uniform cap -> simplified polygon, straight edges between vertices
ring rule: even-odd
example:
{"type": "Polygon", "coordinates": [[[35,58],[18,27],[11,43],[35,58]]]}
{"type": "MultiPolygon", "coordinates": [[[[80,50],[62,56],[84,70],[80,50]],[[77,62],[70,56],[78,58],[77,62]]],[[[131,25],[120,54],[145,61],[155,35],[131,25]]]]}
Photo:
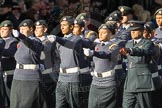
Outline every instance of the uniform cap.
{"type": "Polygon", "coordinates": [[[37,21],[36,21],[34,25],[36,26],[43,25],[47,27],[48,25],[46,21],[44,20],[39,20],[37,21]]]}
{"type": "Polygon", "coordinates": [[[32,20],[30,19],[26,19],[22,21],[19,25],[19,27],[26,26],[33,27],[33,25],[34,25],[32,20]]]}
{"type": "Polygon", "coordinates": [[[128,29],[129,31],[138,30],[143,30],[144,28],[144,26],[145,22],[143,21],[131,20],[127,22],[130,24],[130,28],[128,29]]]}
{"type": "Polygon", "coordinates": [[[111,34],[115,34],[115,29],[113,25],[111,24],[103,24],[98,28],[98,32],[100,29],[108,29],[113,33],[111,34]]]}
{"type": "Polygon", "coordinates": [[[144,25],[144,29],[150,33],[153,32],[151,31],[155,29],[155,28],[152,22],[146,22],[144,25]]]}
{"type": "Polygon", "coordinates": [[[111,13],[109,15],[105,20],[105,22],[110,21],[120,21],[122,18],[120,11],[116,10],[117,11],[114,11],[111,13]]]}
{"type": "Polygon", "coordinates": [[[127,6],[119,6],[118,9],[120,11],[122,16],[128,15],[129,14],[133,14],[133,12],[132,8],[131,8],[127,6]]]}
{"type": "Polygon", "coordinates": [[[65,16],[61,18],[60,22],[65,21],[69,22],[70,24],[74,24],[74,18],[71,16],[65,16]]]}
{"type": "Polygon", "coordinates": [[[159,8],[154,14],[154,16],[158,15],[162,15],[162,8],[159,8]]]}
{"type": "Polygon", "coordinates": [[[90,19],[90,16],[86,13],[81,13],[75,18],[77,19],[84,20],[88,20],[89,17],[90,19]]]}
{"type": "Polygon", "coordinates": [[[85,24],[83,20],[78,20],[80,19],[76,20],[78,19],[74,20],[74,24],[77,24],[82,27],[85,27],[85,24]]]}
{"type": "Polygon", "coordinates": [[[4,20],[6,21],[1,22],[0,27],[13,27],[13,23],[9,20],[4,20]]]}

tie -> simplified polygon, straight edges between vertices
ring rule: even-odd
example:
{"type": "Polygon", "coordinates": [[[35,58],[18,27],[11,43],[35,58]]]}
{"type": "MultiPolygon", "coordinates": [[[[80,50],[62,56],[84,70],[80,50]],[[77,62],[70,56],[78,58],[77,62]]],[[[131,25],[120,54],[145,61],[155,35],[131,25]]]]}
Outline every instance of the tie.
{"type": "Polygon", "coordinates": [[[136,42],[135,40],[133,45],[135,46],[137,44],[137,40],[136,42]]]}
{"type": "Polygon", "coordinates": [[[105,44],[106,43],[101,43],[101,46],[104,46],[105,44]]]}

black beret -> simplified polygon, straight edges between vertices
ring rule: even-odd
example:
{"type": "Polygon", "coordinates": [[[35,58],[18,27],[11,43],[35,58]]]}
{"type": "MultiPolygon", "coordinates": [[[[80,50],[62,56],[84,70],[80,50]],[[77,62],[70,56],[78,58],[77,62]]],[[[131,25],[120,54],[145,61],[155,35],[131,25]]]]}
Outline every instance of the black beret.
{"type": "Polygon", "coordinates": [[[132,8],[131,8],[127,6],[119,6],[118,9],[120,11],[122,16],[128,15],[129,14],[133,14],[133,12],[132,8]]]}
{"type": "Polygon", "coordinates": [[[162,15],[162,8],[160,8],[157,10],[156,11],[154,14],[154,16],[158,15],[162,15]]]}
{"type": "Polygon", "coordinates": [[[22,21],[19,25],[19,27],[26,26],[33,27],[33,25],[34,25],[32,20],[30,19],[26,19],[22,21]]]}
{"type": "Polygon", "coordinates": [[[144,25],[144,29],[150,33],[153,32],[151,31],[155,29],[155,28],[154,24],[151,22],[146,22],[144,25]]]}
{"type": "Polygon", "coordinates": [[[108,29],[113,33],[111,34],[115,34],[115,29],[113,25],[111,24],[103,24],[98,28],[98,32],[100,29],[108,29]]]}
{"type": "Polygon", "coordinates": [[[47,27],[48,25],[46,21],[47,20],[39,20],[37,21],[36,21],[34,25],[36,26],[43,25],[47,27]]]}
{"type": "Polygon", "coordinates": [[[69,22],[70,24],[74,24],[74,18],[71,16],[65,16],[61,18],[60,22],[65,21],[69,22]]]}
{"type": "Polygon", "coordinates": [[[120,21],[122,18],[120,11],[116,10],[118,11],[113,11],[113,12],[109,14],[109,16],[105,19],[105,23],[108,21],[120,21]]]}
{"type": "Polygon", "coordinates": [[[145,22],[143,21],[134,20],[131,20],[127,22],[130,23],[130,28],[128,30],[132,31],[135,30],[143,30],[144,28],[144,26],[145,22]]]}
{"type": "Polygon", "coordinates": [[[85,24],[83,20],[76,19],[75,21],[74,19],[74,24],[77,24],[82,27],[85,27],[85,24]]]}
{"type": "Polygon", "coordinates": [[[77,19],[84,20],[88,20],[88,18],[90,18],[89,14],[85,13],[81,13],[75,18],[77,19]]]}
{"type": "Polygon", "coordinates": [[[9,20],[4,20],[6,21],[2,21],[0,25],[0,27],[13,27],[13,23],[9,20]]]}

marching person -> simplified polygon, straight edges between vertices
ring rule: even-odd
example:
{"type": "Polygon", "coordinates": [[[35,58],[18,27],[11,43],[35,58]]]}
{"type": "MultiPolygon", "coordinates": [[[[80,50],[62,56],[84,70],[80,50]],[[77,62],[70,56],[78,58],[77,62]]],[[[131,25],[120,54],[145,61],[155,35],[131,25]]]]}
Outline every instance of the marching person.
{"type": "Polygon", "coordinates": [[[85,28],[83,38],[87,38],[91,40],[92,41],[94,41],[98,36],[96,32],[92,30],[89,29],[88,26],[90,23],[90,15],[87,13],[80,13],[76,18],[76,20],[80,20],[84,21],[84,23],[85,27],[83,28],[85,28]]]}
{"type": "MultiPolygon", "coordinates": [[[[1,57],[0,60],[0,108],[5,108],[6,107],[6,103],[7,97],[6,91],[4,83],[3,74],[1,66],[1,57]]],[[[5,41],[1,38],[0,39],[0,58],[2,55],[5,44],[5,41]]]]}
{"type": "Polygon", "coordinates": [[[111,36],[115,34],[115,29],[113,29],[112,25],[107,24],[103,24],[99,27],[98,32],[99,30],[99,37],[100,43],[99,43],[95,46],[95,50],[85,49],[84,50],[84,54],[87,56],[93,56],[93,60],[95,65],[94,72],[92,72],[93,78],[91,85],[89,96],[88,108],[99,108],[97,107],[104,108],[115,108],[116,104],[116,97],[117,91],[116,87],[115,74],[115,69],[114,69],[117,63],[118,50],[118,46],[112,42],[110,40],[111,36]]]}
{"type": "MultiPolygon", "coordinates": [[[[58,77],[59,67],[60,62],[59,59],[59,55],[57,55],[58,53],[56,49],[56,45],[52,45],[54,44],[49,40],[48,41],[47,35],[48,25],[46,21],[44,20],[39,20],[37,21],[36,21],[34,25],[35,27],[35,29],[34,33],[36,37],[40,39],[43,45],[43,49],[41,55],[41,61],[44,66],[45,69],[42,72],[42,76],[44,80],[48,86],[49,89],[51,89],[51,92],[47,91],[47,93],[44,93],[44,95],[46,103],[45,107],[48,108],[54,108],[55,104],[55,90],[57,78],[58,77]]],[[[43,92],[45,92],[44,90],[43,92]]]]}
{"type": "MultiPolygon", "coordinates": [[[[15,53],[17,49],[17,46],[18,40],[12,36],[13,23],[9,20],[4,20],[6,21],[1,22],[0,27],[1,27],[0,34],[1,37],[5,42],[6,43],[3,51],[2,56],[1,64],[2,70],[4,74],[4,79],[6,90],[7,95],[8,99],[9,102],[10,97],[11,83],[12,85],[13,75],[16,65],[16,62],[14,56],[15,53]]],[[[10,103],[5,103],[8,104],[7,106],[9,106],[9,104],[10,103]]]]}
{"type": "Polygon", "coordinates": [[[140,21],[136,21],[132,20],[134,21],[129,21],[130,25],[130,28],[132,40],[128,41],[126,44],[126,46],[120,49],[120,54],[126,57],[128,62],[128,70],[126,78],[124,87],[123,100],[123,108],[152,108],[151,97],[151,91],[155,90],[154,89],[154,85],[153,83],[152,76],[150,67],[151,61],[151,57],[153,54],[153,47],[154,47],[153,43],[149,40],[142,38],[143,36],[143,28],[144,22],[140,21]]]}
{"type": "Polygon", "coordinates": [[[65,16],[61,19],[60,24],[61,22],[61,30],[64,35],[63,39],[62,37],[54,36],[55,35],[48,36],[49,40],[54,41],[52,42],[56,41],[58,45],[58,49],[60,52],[60,58],[61,60],[59,77],[56,89],[56,108],[67,108],[68,106],[71,108],[80,108],[81,106],[81,101],[79,97],[80,96],[80,92],[83,92],[84,89],[81,89],[82,86],[80,86],[80,81],[85,79],[81,79],[80,76],[81,75],[84,73],[89,72],[89,63],[84,58],[83,50],[83,46],[87,48],[90,47],[90,46],[92,42],[88,40],[82,38],[78,36],[74,36],[72,33],[74,21],[72,17],[70,16],[65,16]],[[84,45],[83,41],[86,42],[84,45]]]}
{"type": "Polygon", "coordinates": [[[40,55],[43,47],[41,41],[33,36],[33,24],[32,20],[28,19],[26,19],[22,21],[19,26],[20,32],[16,31],[18,30],[13,30],[13,36],[18,38],[20,41],[17,46],[17,50],[15,54],[16,63],[16,68],[14,72],[13,83],[12,81],[11,92],[11,96],[10,101],[11,99],[10,108],[41,108],[43,107],[42,102],[42,96],[40,92],[39,83],[39,75],[38,71],[40,70],[40,55]]]}

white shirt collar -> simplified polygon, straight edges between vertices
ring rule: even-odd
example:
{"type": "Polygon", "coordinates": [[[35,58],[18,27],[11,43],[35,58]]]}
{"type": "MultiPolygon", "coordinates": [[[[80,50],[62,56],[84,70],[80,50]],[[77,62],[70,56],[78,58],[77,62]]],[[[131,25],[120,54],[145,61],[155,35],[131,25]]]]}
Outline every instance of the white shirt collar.
{"type": "Polygon", "coordinates": [[[46,36],[41,36],[43,37],[37,37],[42,41],[44,41],[46,38],[46,36]]]}
{"type": "Polygon", "coordinates": [[[134,39],[134,41],[138,43],[142,38],[138,38],[140,39],[134,39]]]}

